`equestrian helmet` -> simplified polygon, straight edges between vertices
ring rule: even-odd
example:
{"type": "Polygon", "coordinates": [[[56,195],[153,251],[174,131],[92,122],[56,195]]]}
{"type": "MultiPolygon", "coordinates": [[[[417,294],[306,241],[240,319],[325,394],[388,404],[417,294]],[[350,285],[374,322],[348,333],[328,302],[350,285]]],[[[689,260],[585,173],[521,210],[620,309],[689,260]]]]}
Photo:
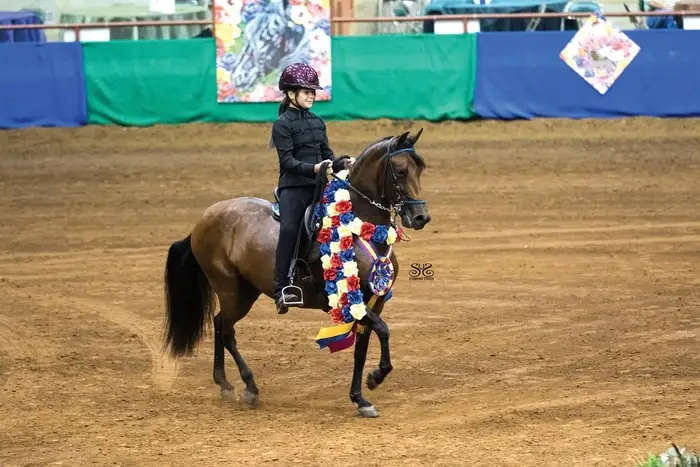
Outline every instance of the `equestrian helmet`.
{"type": "Polygon", "coordinates": [[[319,83],[319,78],[317,72],[310,66],[304,63],[296,63],[288,66],[283,70],[279,80],[279,88],[281,91],[292,90],[299,88],[304,88],[316,90],[322,89],[319,83]]]}

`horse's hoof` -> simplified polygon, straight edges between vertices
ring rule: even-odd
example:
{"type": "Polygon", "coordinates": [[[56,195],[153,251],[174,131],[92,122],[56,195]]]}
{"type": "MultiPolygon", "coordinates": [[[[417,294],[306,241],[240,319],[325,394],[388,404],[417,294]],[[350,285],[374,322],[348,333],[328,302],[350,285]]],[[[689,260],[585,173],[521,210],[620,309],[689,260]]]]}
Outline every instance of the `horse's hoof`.
{"type": "Polygon", "coordinates": [[[220,393],[223,400],[237,400],[237,397],[235,389],[221,389],[220,393]]]}
{"type": "Polygon", "coordinates": [[[247,404],[251,407],[257,407],[259,399],[258,394],[253,393],[251,392],[247,389],[245,389],[243,393],[243,398],[247,404]]]}
{"type": "Polygon", "coordinates": [[[367,379],[366,383],[369,390],[373,390],[377,388],[379,385],[378,380],[374,377],[373,373],[371,373],[367,375],[367,379]]]}
{"type": "Polygon", "coordinates": [[[378,415],[378,413],[374,406],[369,406],[367,407],[358,407],[358,411],[359,415],[365,418],[376,418],[378,415]]]}

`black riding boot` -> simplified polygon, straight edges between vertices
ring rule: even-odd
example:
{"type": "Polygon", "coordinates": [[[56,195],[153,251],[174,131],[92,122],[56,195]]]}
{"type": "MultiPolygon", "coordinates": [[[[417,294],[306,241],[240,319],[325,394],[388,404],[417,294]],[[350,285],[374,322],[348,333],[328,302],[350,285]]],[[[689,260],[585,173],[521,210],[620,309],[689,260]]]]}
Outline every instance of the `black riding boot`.
{"type": "Polygon", "coordinates": [[[288,289],[282,297],[282,289],[290,284],[288,277],[289,269],[293,257],[298,231],[301,225],[306,207],[312,202],[313,194],[313,187],[289,187],[279,190],[280,206],[280,233],[276,253],[275,276],[275,297],[278,314],[285,314],[289,307],[282,302],[300,302],[302,298],[295,289],[288,289]]]}

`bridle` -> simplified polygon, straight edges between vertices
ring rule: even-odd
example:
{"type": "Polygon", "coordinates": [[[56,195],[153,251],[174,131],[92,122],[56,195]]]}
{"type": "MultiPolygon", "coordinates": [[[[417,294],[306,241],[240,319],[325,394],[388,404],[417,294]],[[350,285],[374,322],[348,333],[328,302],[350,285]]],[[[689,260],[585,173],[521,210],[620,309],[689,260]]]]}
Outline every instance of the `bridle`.
{"type": "Polygon", "coordinates": [[[399,184],[397,174],[391,161],[393,157],[399,154],[410,152],[415,154],[415,149],[412,147],[390,151],[393,141],[387,147],[387,151],[383,156],[385,167],[384,183],[381,184],[381,189],[380,200],[387,202],[388,206],[371,199],[352,185],[348,180],[342,180],[332,173],[332,176],[341,182],[363,199],[375,207],[391,214],[391,223],[395,225],[395,217],[402,214],[404,205],[421,205],[426,204],[425,200],[412,198],[406,194],[399,184]],[[386,195],[385,190],[388,175],[391,174],[393,191],[393,203],[386,195]]]}
{"type": "Polygon", "coordinates": [[[400,213],[401,215],[404,205],[419,205],[426,204],[425,200],[411,198],[408,194],[404,192],[399,183],[397,175],[391,160],[396,155],[409,152],[414,154],[416,150],[413,147],[409,148],[401,149],[390,152],[388,148],[385,157],[385,179],[381,189],[381,199],[389,199],[385,196],[385,192],[387,172],[391,173],[394,192],[396,202],[391,205],[399,215],[400,213]]]}

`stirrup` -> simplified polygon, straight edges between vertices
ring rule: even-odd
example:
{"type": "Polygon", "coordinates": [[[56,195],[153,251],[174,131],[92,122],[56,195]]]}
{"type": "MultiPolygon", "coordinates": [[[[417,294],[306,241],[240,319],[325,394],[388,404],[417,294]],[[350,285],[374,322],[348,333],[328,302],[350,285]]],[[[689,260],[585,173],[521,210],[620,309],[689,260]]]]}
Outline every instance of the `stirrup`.
{"type": "Polygon", "coordinates": [[[282,303],[287,306],[299,306],[304,304],[303,296],[303,292],[301,288],[295,285],[288,285],[282,288],[281,294],[282,298],[282,303]],[[299,301],[293,301],[289,302],[285,300],[287,291],[288,292],[295,295],[299,297],[299,301]]]}

